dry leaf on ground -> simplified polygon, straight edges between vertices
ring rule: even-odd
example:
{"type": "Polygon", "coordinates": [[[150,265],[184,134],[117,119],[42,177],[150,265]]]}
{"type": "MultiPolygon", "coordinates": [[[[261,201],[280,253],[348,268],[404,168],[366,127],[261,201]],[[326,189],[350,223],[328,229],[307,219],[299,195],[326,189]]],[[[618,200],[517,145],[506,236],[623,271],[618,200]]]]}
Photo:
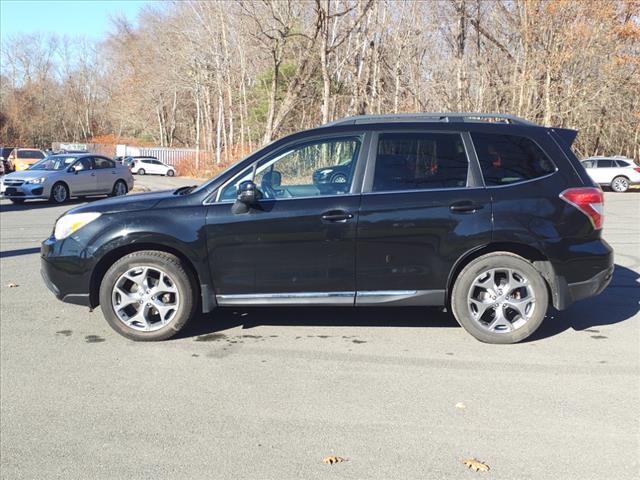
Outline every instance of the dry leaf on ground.
{"type": "Polygon", "coordinates": [[[327,456],[323,458],[323,462],[327,464],[332,465],[337,463],[341,463],[347,461],[348,461],[348,459],[341,457],[331,455],[333,456],[327,456]]]}
{"type": "Polygon", "coordinates": [[[474,458],[472,458],[463,461],[464,465],[473,470],[477,472],[479,471],[483,471],[485,472],[490,470],[489,466],[486,464],[474,458]]]}
{"type": "Polygon", "coordinates": [[[11,288],[15,288],[19,286],[18,284],[11,282],[6,285],[6,287],[11,288]]]}

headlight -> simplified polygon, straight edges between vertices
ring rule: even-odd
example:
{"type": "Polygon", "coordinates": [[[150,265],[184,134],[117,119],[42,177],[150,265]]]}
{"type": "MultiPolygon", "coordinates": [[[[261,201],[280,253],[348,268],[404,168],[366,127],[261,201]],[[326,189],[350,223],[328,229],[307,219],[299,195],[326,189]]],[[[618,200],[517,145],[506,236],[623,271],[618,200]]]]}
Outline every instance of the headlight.
{"type": "Polygon", "coordinates": [[[66,238],[70,235],[89,223],[97,219],[102,214],[95,212],[88,212],[86,213],[68,214],[60,218],[56,223],[54,231],[54,237],[59,240],[66,238]]]}
{"type": "Polygon", "coordinates": [[[30,179],[25,181],[25,184],[41,184],[45,182],[46,178],[47,177],[39,177],[41,178],[36,178],[30,179]]]}

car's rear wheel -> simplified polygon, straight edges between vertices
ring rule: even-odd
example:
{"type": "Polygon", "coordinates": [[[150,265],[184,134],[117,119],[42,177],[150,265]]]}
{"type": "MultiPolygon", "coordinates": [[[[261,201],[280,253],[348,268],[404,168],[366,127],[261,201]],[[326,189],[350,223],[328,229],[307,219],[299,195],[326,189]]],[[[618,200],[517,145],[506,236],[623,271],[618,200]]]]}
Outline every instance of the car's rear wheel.
{"type": "Polygon", "coordinates": [[[106,273],[102,281],[99,293],[101,308],[107,321],[114,330],[127,338],[137,341],[158,341],[170,338],[180,331],[193,315],[197,304],[193,279],[179,259],[171,254],[158,251],[141,251],[129,254],[117,261],[106,273]]]}
{"type": "Polygon", "coordinates": [[[138,168],[137,174],[141,175],[145,175],[145,170],[141,168],[139,170],[138,168]]]}
{"type": "Polygon", "coordinates": [[[127,194],[128,192],[128,188],[126,183],[122,180],[118,180],[114,185],[111,194],[111,196],[122,196],[127,194]]]}
{"type": "Polygon", "coordinates": [[[67,185],[61,182],[57,182],[59,183],[54,184],[51,190],[50,197],[50,201],[57,204],[62,204],[69,200],[69,191],[67,185]]]}
{"type": "Polygon", "coordinates": [[[168,170],[167,172],[167,176],[172,177],[176,174],[175,173],[173,170],[168,170]]]}
{"type": "Polygon", "coordinates": [[[530,336],[540,325],[545,317],[548,306],[548,292],[546,282],[530,262],[514,254],[507,252],[495,252],[477,258],[464,267],[457,278],[452,291],[451,304],[454,316],[463,328],[477,339],[485,343],[503,344],[516,343],[530,336]]]}
{"type": "Polygon", "coordinates": [[[610,186],[613,191],[620,193],[626,192],[629,188],[629,181],[626,177],[620,176],[618,176],[613,179],[610,186]]]}

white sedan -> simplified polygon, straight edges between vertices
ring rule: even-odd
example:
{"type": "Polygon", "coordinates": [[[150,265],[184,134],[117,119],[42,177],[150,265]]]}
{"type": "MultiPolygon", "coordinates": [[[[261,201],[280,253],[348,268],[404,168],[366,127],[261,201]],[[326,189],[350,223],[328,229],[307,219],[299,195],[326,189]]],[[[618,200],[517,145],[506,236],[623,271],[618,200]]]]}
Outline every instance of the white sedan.
{"type": "Polygon", "coordinates": [[[148,158],[136,158],[131,165],[131,173],[141,175],[150,174],[154,174],[170,176],[175,176],[176,172],[173,167],[165,164],[156,159],[148,158]]]}
{"type": "Polygon", "coordinates": [[[640,168],[631,160],[626,158],[610,157],[592,157],[582,161],[582,164],[593,181],[603,187],[609,187],[616,192],[624,192],[628,190],[631,185],[640,185],[640,168]]]}

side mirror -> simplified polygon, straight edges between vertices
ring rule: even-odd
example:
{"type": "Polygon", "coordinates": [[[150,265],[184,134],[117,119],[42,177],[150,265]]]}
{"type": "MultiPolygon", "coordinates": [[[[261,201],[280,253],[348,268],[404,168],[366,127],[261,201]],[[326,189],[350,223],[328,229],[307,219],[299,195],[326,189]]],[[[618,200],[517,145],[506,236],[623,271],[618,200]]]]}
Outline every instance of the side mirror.
{"type": "Polygon", "coordinates": [[[251,180],[247,180],[242,182],[238,185],[236,201],[232,208],[232,212],[235,214],[247,213],[253,205],[255,205],[262,196],[255,183],[251,180]]]}

